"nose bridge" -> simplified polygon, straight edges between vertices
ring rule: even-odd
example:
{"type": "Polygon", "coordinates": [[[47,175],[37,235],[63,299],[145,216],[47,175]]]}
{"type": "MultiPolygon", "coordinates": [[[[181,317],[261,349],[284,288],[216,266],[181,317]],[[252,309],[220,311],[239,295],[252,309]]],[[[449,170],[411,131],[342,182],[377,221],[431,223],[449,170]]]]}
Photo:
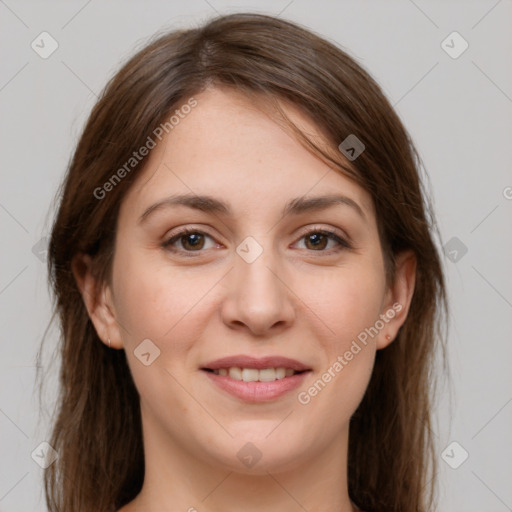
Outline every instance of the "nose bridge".
{"type": "MultiPolygon", "coordinates": [[[[250,299],[257,301],[261,298],[268,302],[276,300],[281,292],[280,287],[281,284],[276,276],[276,271],[270,271],[276,267],[276,259],[269,242],[254,259],[246,259],[240,255],[236,264],[237,270],[236,274],[238,279],[240,279],[239,285],[242,287],[243,295],[250,299]]],[[[252,246],[247,254],[254,257],[255,248],[252,246]]]]}
{"type": "Polygon", "coordinates": [[[294,310],[289,291],[279,274],[282,266],[274,250],[271,237],[261,237],[257,240],[252,237],[247,237],[236,249],[234,268],[230,275],[229,292],[224,309],[224,321],[233,324],[244,324],[254,333],[261,334],[276,325],[284,325],[290,323],[293,318],[294,310]]]}

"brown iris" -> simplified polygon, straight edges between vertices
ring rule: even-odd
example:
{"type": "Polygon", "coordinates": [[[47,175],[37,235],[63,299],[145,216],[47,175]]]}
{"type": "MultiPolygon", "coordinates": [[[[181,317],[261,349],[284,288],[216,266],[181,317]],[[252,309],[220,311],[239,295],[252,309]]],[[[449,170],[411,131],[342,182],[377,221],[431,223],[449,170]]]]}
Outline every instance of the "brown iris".
{"type": "Polygon", "coordinates": [[[313,245],[312,248],[316,250],[319,249],[324,249],[329,239],[325,234],[319,233],[312,233],[314,234],[310,234],[305,237],[306,242],[306,248],[308,245],[308,241],[312,241],[313,245]]]}
{"type": "Polygon", "coordinates": [[[190,233],[180,237],[183,248],[187,250],[202,249],[204,245],[204,235],[197,233],[190,233]]]}

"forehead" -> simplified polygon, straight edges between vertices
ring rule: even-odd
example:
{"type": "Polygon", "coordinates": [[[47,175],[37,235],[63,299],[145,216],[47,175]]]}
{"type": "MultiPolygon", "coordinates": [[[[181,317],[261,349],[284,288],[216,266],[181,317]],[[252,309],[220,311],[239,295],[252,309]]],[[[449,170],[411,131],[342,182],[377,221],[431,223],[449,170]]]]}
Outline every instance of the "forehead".
{"type": "MultiPolygon", "coordinates": [[[[150,153],[145,168],[130,189],[123,201],[122,209],[140,213],[151,202],[170,194],[187,193],[228,198],[237,212],[254,211],[264,204],[270,209],[274,206],[281,206],[293,197],[343,193],[357,202],[368,212],[373,213],[372,200],[368,193],[351,179],[330,167],[306,149],[291,132],[276,120],[269,105],[232,90],[215,88],[193,96],[198,104],[179,119],[150,153]]],[[[316,143],[325,144],[320,130],[313,122],[290,104],[280,104],[287,116],[316,143]]]]}

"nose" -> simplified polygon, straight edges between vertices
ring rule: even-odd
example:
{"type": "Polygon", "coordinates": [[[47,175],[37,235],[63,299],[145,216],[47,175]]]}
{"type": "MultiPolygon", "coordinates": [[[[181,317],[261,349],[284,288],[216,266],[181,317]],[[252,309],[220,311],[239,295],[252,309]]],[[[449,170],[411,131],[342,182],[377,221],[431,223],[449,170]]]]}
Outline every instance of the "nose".
{"type": "Polygon", "coordinates": [[[233,329],[248,329],[253,336],[267,336],[290,327],[293,323],[296,314],[294,306],[294,295],[284,273],[273,255],[270,249],[264,249],[262,254],[250,264],[236,254],[234,267],[227,277],[227,289],[221,310],[222,319],[227,326],[233,329]]]}

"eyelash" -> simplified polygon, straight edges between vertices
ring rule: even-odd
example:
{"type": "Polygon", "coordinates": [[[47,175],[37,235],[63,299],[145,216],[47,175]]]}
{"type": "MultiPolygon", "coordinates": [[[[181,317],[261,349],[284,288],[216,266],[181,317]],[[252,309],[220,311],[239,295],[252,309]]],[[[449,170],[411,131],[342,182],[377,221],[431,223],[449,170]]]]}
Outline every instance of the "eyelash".
{"type": "MultiPolygon", "coordinates": [[[[166,240],[162,245],[164,248],[176,253],[181,252],[188,255],[186,257],[196,257],[195,253],[199,254],[205,250],[192,251],[188,251],[181,249],[177,249],[171,246],[181,238],[191,234],[198,234],[206,236],[213,239],[212,236],[205,232],[197,229],[189,228],[185,228],[166,240]]],[[[311,250],[308,252],[317,252],[330,254],[330,253],[348,249],[352,249],[352,246],[343,238],[333,231],[325,229],[312,229],[301,235],[300,240],[313,234],[320,234],[326,236],[331,240],[336,241],[339,245],[337,248],[329,250],[319,250],[317,251],[311,250]]]]}

